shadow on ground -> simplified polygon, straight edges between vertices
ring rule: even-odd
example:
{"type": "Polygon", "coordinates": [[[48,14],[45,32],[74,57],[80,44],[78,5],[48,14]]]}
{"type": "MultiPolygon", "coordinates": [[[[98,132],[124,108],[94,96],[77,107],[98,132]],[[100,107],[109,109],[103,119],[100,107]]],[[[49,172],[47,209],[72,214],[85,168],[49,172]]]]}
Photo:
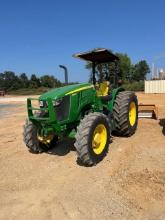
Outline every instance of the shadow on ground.
{"type": "MultiPolygon", "coordinates": [[[[52,155],[64,156],[71,152],[72,151],[76,151],[75,147],[74,146],[75,139],[71,138],[65,138],[65,139],[58,141],[55,146],[52,147],[52,148],[45,152],[46,153],[52,155]]],[[[96,162],[96,164],[92,164],[90,165],[82,163],[82,162],[78,157],[77,159],[77,163],[79,166],[83,166],[90,167],[97,164],[99,162],[99,159],[98,162],[96,162]]],[[[113,135],[110,140],[110,145],[113,141],[113,135]]],[[[101,159],[102,160],[104,157],[101,159]]]]}
{"type": "Polygon", "coordinates": [[[165,118],[161,119],[159,121],[160,126],[162,126],[162,134],[165,135],[165,118]]]}
{"type": "Polygon", "coordinates": [[[58,141],[56,145],[47,151],[46,153],[54,155],[63,156],[67,154],[71,151],[75,151],[74,144],[75,140],[73,139],[66,138],[66,139],[58,141]]]}

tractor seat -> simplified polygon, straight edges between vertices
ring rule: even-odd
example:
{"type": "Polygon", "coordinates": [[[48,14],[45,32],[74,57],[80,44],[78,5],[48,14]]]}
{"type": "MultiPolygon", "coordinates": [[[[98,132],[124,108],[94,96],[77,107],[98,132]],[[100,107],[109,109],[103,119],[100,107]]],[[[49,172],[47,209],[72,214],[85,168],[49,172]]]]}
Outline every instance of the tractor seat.
{"type": "Polygon", "coordinates": [[[109,93],[109,85],[110,85],[109,81],[103,81],[103,82],[99,84],[99,88],[97,90],[97,95],[100,96],[107,96],[109,93]]]}
{"type": "Polygon", "coordinates": [[[103,82],[99,84],[99,88],[97,90],[97,94],[103,102],[107,102],[111,100],[112,99],[112,95],[109,95],[109,91],[110,87],[109,89],[110,84],[109,81],[103,81],[103,82]]]}

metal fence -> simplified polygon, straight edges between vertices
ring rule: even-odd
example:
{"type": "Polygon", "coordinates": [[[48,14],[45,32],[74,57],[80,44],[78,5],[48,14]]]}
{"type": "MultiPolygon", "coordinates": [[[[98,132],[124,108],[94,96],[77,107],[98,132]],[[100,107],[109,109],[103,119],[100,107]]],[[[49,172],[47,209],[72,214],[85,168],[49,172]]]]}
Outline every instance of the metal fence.
{"type": "Polygon", "coordinates": [[[145,81],[145,93],[165,93],[165,80],[148,80],[150,81],[145,81]]]}

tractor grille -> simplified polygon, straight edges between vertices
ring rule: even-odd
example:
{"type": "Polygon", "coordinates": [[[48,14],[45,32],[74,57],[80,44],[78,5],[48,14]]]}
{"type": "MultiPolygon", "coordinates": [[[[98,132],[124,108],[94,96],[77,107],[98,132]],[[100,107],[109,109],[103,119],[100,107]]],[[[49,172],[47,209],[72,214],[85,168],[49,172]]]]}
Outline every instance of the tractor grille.
{"type": "Polygon", "coordinates": [[[64,96],[59,106],[56,106],[55,109],[57,120],[60,121],[66,120],[69,114],[70,104],[70,96],[64,96]]]}

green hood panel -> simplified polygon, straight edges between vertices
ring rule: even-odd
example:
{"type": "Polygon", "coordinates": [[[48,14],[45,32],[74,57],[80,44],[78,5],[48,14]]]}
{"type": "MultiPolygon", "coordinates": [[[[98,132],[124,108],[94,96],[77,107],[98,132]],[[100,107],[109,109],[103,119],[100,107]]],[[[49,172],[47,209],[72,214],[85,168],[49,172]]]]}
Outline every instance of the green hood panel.
{"type": "Polygon", "coordinates": [[[93,84],[89,83],[81,83],[83,84],[78,84],[70,85],[54,89],[52,89],[49,91],[43,94],[38,98],[41,99],[48,99],[46,98],[56,99],[60,98],[66,95],[72,94],[72,93],[81,91],[87,89],[92,88],[93,84]]]}

